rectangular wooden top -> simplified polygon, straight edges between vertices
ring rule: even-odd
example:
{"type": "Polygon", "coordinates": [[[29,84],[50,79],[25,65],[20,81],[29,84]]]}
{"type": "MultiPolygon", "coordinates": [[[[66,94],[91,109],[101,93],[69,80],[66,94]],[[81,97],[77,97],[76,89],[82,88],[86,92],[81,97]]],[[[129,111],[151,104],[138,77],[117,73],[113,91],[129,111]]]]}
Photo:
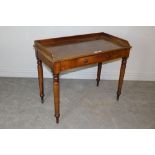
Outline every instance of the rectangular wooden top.
{"type": "Polygon", "coordinates": [[[41,40],[36,40],[34,46],[41,50],[42,52],[53,60],[53,62],[66,60],[75,58],[84,57],[82,56],[96,55],[105,52],[117,50],[129,49],[131,48],[130,44],[125,40],[108,34],[101,32],[103,33],[97,33],[81,35],[65,37],[49,39],[41,40]]]}

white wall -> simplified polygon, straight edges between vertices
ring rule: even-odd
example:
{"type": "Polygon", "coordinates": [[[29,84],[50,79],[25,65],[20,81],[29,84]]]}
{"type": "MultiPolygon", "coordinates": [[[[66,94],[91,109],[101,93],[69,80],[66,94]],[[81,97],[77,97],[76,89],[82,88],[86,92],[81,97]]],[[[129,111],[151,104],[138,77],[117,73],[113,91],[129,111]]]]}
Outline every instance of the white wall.
{"type": "MultiPolygon", "coordinates": [[[[154,49],[155,41],[155,27],[103,27],[105,26],[100,27],[94,26],[96,27],[60,27],[0,27],[0,76],[9,77],[37,77],[36,65],[36,61],[33,46],[33,41],[36,39],[40,39],[53,37],[57,37],[69,35],[83,34],[84,33],[100,32],[102,31],[108,33],[121,37],[128,40],[133,47],[131,53],[127,66],[125,79],[130,80],[148,80],[155,81],[155,47],[154,49]]],[[[102,79],[118,79],[118,75],[121,61],[111,63],[103,65],[102,74],[102,79]]],[[[86,78],[96,79],[96,67],[92,67],[94,68],[85,69],[68,73],[63,73],[62,78],[81,78],[88,79],[86,78]]],[[[50,72],[44,66],[44,73],[45,77],[52,77],[50,72]]]]}

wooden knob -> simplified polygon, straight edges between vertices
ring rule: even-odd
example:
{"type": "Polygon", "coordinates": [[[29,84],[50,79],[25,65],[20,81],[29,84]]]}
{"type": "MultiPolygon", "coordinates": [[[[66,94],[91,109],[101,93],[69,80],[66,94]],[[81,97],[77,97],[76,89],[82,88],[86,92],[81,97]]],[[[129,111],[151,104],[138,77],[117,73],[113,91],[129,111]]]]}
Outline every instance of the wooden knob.
{"type": "Polygon", "coordinates": [[[88,63],[88,59],[84,59],[83,63],[84,61],[84,64],[88,63]]]}
{"type": "Polygon", "coordinates": [[[106,58],[110,58],[112,56],[108,55],[105,55],[106,58]]]}

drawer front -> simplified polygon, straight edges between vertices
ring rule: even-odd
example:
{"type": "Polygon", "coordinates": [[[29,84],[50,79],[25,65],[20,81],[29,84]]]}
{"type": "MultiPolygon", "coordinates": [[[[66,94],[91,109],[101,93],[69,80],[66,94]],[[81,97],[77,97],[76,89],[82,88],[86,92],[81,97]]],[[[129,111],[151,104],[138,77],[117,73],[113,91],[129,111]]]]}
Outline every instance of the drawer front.
{"type": "Polygon", "coordinates": [[[66,60],[61,62],[61,71],[78,67],[86,66],[87,65],[94,64],[99,62],[103,62],[112,60],[124,57],[128,57],[129,55],[129,51],[124,51],[125,50],[121,51],[117,51],[107,52],[100,54],[89,56],[78,58],[70,60],[66,60]]]}
{"type": "Polygon", "coordinates": [[[86,65],[90,64],[95,63],[106,60],[109,60],[113,58],[113,55],[110,53],[106,53],[103,55],[97,55],[85,57],[77,59],[77,65],[86,65]]]}

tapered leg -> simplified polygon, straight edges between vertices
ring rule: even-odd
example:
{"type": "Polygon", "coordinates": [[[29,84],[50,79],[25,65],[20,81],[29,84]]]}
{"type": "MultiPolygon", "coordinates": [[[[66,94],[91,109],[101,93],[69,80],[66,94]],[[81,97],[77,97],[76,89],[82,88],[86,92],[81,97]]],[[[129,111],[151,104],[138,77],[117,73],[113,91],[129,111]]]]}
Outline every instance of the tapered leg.
{"type": "Polygon", "coordinates": [[[97,82],[97,88],[99,86],[100,78],[102,66],[102,63],[98,63],[97,78],[96,80],[97,82]]]}
{"type": "Polygon", "coordinates": [[[43,104],[44,100],[44,91],[43,78],[43,71],[42,62],[43,61],[39,60],[39,58],[37,58],[37,62],[38,66],[37,65],[38,69],[38,78],[40,93],[41,101],[43,104]]]}
{"type": "Polygon", "coordinates": [[[122,58],[122,62],[120,72],[119,80],[117,94],[117,99],[118,101],[121,94],[121,91],[123,83],[125,72],[127,60],[127,58],[122,58]]]}
{"type": "Polygon", "coordinates": [[[59,123],[60,111],[60,107],[59,103],[60,105],[59,98],[59,74],[53,74],[53,84],[54,98],[54,103],[55,111],[56,123],[59,123]]]}

